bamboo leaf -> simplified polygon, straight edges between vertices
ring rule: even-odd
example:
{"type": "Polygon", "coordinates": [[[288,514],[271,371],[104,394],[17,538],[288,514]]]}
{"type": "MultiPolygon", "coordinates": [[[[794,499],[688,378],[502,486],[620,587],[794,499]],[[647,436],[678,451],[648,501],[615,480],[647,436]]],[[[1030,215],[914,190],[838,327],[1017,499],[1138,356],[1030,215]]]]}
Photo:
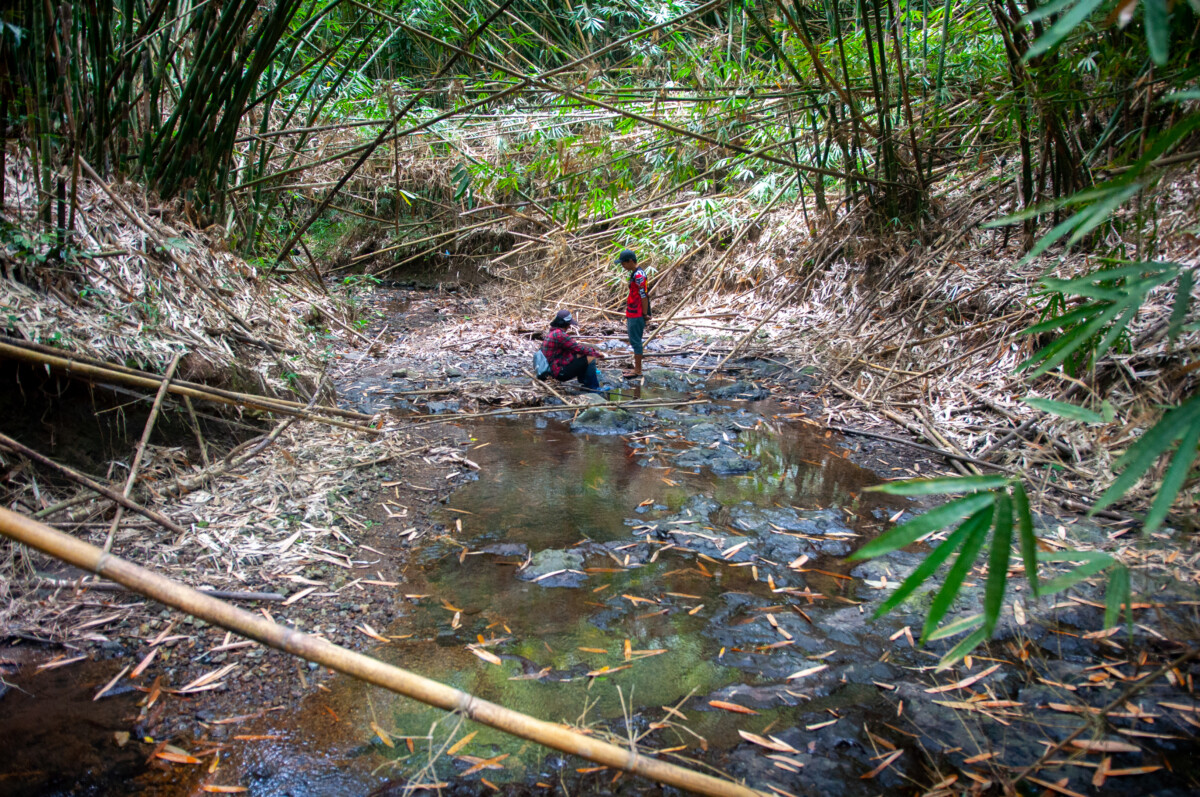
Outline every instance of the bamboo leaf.
{"type": "Polygon", "coordinates": [[[1042,363],[1032,370],[1031,377],[1039,376],[1062,363],[1068,357],[1083,346],[1097,332],[1113,319],[1122,309],[1120,305],[1114,303],[1098,317],[1072,330],[1057,341],[1039,352],[1022,364],[1021,369],[1041,359],[1042,363]]]}
{"type": "Polygon", "coordinates": [[[1190,307],[1191,294],[1194,278],[1194,270],[1190,269],[1180,271],[1176,295],[1169,323],[1168,334],[1170,340],[1174,341],[1178,338],[1190,307]]]}
{"type": "Polygon", "coordinates": [[[1143,523],[1143,532],[1151,532],[1158,528],[1165,519],[1175,499],[1182,488],[1191,470],[1192,464],[1197,455],[1197,447],[1200,442],[1200,420],[1194,420],[1184,433],[1167,471],[1164,475],[1153,504],[1143,523]]]}
{"type": "Polygon", "coordinates": [[[1022,331],[1021,335],[1031,335],[1068,328],[1081,321],[1085,321],[1104,309],[1106,305],[1099,303],[1087,303],[1067,313],[1049,318],[1037,324],[1022,331]]]}
{"type": "Polygon", "coordinates": [[[964,523],[925,558],[876,611],[873,616],[875,620],[883,616],[905,600],[935,572],[964,541],[969,530],[964,523]]]}
{"type": "Polygon", "coordinates": [[[1170,14],[1166,0],[1143,0],[1145,30],[1149,53],[1151,58],[1157,66],[1165,66],[1169,58],[1169,43],[1170,37],[1169,20],[1170,14]]]}
{"type": "Polygon", "coordinates": [[[969,527],[963,546],[946,576],[941,587],[932,602],[922,633],[923,640],[932,629],[933,630],[945,615],[956,598],[967,575],[974,563],[986,538],[988,529],[991,524],[995,506],[990,505],[980,509],[962,524],[969,527]]]}
{"type": "Polygon", "coordinates": [[[1114,465],[1114,469],[1123,468],[1121,473],[1100,498],[1092,509],[1093,513],[1113,503],[1125,494],[1149,469],[1160,456],[1167,452],[1175,441],[1185,434],[1189,426],[1195,423],[1200,416],[1200,393],[1183,404],[1165,414],[1161,420],[1141,437],[1114,465]]]}
{"type": "Polygon", "coordinates": [[[1105,222],[1118,207],[1141,190],[1141,183],[1135,183],[1088,207],[1089,212],[1087,218],[1077,226],[1065,245],[1069,247],[1080,240],[1099,225],[1105,222]]]}
{"type": "Polygon", "coordinates": [[[1072,570],[1053,579],[1042,585],[1041,595],[1051,595],[1069,588],[1101,572],[1114,564],[1116,560],[1108,554],[1092,551],[1071,551],[1053,554],[1039,553],[1039,561],[1083,561],[1083,563],[1072,570]]]}
{"type": "Polygon", "coordinates": [[[1062,41],[1095,10],[1101,5],[1101,0],[1081,0],[1059,18],[1045,33],[1032,43],[1029,49],[1022,59],[1026,62],[1047,52],[1055,47],[1062,41]]]}
{"type": "MultiPolygon", "coordinates": [[[[1110,575],[1106,591],[1104,623],[1104,628],[1111,628],[1120,621],[1122,603],[1127,607],[1131,606],[1130,574],[1128,568],[1119,564],[1110,575]]],[[[1128,615],[1132,621],[1132,610],[1127,608],[1128,615]]]]}
{"type": "Polygon", "coordinates": [[[1029,396],[1019,399],[1023,402],[1035,408],[1063,418],[1089,423],[1106,423],[1104,416],[1092,410],[1069,403],[1029,396]]]}
{"type": "Polygon", "coordinates": [[[1026,26],[1060,12],[1071,5],[1076,0],[1052,0],[1054,1],[1035,9],[1022,17],[1021,24],[1026,26]]]}
{"type": "Polygon", "coordinates": [[[1001,476],[973,476],[971,477],[953,477],[918,479],[891,482],[866,488],[868,491],[900,496],[917,496],[970,493],[1004,487],[1008,482],[1008,478],[1001,476]]]}
{"type": "Polygon", "coordinates": [[[938,507],[905,523],[895,527],[851,554],[849,560],[854,561],[876,557],[909,545],[921,537],[960,520],[986,506],[990,506],[994,499],[993,494],[989,492],[973,494],[938,507]]]}
{"type": "Polygon", "coordinates": [[[1037,561],[1037,539],[1034,532],[1030,503],[1022,482],[1018,480],[1014,483],[1012,495],[1018,530],[1019,543],[1026,574],[1032,596],[1036,599],[1040,592],[1037,561]]]}
{"type": "Polygon", "coordinates": [[[987,639],[988,633],[985,628],[980,628],[961,641],[953,648],[939,661],[938,670],[950,667],[987,639]]]}
{"type": "Polygon", "coordinates": [[[931,642],[946,638],[980,626],[983,621],[983,614],[975,614],[954,621],[938,628],[929,634],[926,640],[931,642]]]}
{"type": "Polygon", "coordinates": [[[1007,493],[997,493],[994,515],[994,531],[988,561],[988,576],[985,589],[984,610],[984,629],[989,635],[995,627],[1000,615],[1007,584],[1007,573],[1011,550],[1013,523],[1013,508],[1011,500],[1007,493]]]}

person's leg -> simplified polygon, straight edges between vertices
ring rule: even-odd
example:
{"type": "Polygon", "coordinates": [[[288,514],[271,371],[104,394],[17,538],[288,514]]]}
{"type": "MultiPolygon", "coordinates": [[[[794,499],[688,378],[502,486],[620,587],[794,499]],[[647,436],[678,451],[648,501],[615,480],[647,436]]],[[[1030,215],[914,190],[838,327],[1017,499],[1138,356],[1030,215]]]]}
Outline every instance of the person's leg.
{"type": "Polygon", "coordinates": [[[595,391],[600,389],[600,385],[598,373],[594,358],[588,358],[587,362],[587,366],[583,374],[579,375],[579,381],[585,388],[595,391]]]}
{"type": "Polygon", "coordinates": [[[561,382],[566,382],[574,379],[578,379],[582,382],[589,365],[587,358],[583,357],[577,357],[562,368],[556,378],[561,382]]]}
{"type": "Polygon", "coordinates": [[[638,318],[627,318],[627,329],[629,341],[634,353],[634,366],[631,372],[627,372],[628,375],[637,377],[642,375],[643,343],[643,338],[645,323],[644,317],[638,318]]]}

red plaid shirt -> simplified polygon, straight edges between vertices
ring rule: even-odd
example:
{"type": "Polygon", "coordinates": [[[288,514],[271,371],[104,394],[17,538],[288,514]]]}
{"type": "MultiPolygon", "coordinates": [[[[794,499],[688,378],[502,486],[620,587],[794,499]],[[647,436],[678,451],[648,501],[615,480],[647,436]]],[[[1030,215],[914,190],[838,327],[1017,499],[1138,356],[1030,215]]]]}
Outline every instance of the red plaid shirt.
{"type": "Polygon", "coordinates": [[[598,357],[598,350],[575,341],[564,329],[554,327],[546,334],[541,348],[549,363],[553,375],[557,377],[563,368],[577,357],[598,357]]]}

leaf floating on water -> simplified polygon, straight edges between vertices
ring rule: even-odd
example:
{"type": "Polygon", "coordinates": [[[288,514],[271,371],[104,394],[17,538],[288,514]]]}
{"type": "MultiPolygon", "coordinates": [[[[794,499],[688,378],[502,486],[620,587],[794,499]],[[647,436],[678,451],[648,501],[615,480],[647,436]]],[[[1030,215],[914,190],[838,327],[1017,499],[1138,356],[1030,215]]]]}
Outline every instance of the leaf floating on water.
{"type": "Polygon", "coordinates": [[[371,626],[364,621],[364,622],[355,628],[369,637],[381,642],[387,643],[389,640],[381,635],[371,626]]]}
{"type": "Polygon", "coordinates": [[[106,684],[93,698],[93,702],[97,701],[101,698],[116,685],[119,680],[129,671],[130,666],[126,665],[123,669],[106,684]]]}
{"type": "Polygon", "coordinates": [[[741,737],[753,743],[777,752],[796,753],[800,752],[792,746],[773,737],[767,738],[739,729],[738,732],[741,737]]]}
{"type": "Polygon", "coordinates": [[[383,743],[385,745],[390,748],[396,747],[387,732],[374,721],[372,721],[369,726],[378,736],[383,743]]]}
{"type": "Polygon", "coordinates": [[[624,665],[612,668],[605,666],[587,673],[587,677],[596,677],[603,676],[618,672],[626,669],[630,669],[633,665],[624,665]]]}
{"type": "Polygon", "coordinates": [[[489,651],[473,646],[468,646],[468,649],[477,657],[489,663],[496,665],[502,665],[502,660],[497,656],[489,651]]]}
{"type": "Polygon", "coordinates": [[[752,715],[759,715],[758,711],[731,702],[716,700],[711,700],[707,703],[716,708],[738,713],[752,715]]]}
{"type": "Polygon", "coordinates": [[[186,753],[164,750],[156,753],[155,757],[172,763],[189,764],[200,764],[201,760],[186,753]]]}
{"type": "Polygon", "coordinates": [[[490,769],[502,770],[504,768],[501,762],[511,754],[505,753],[492,758],[483,759],[473,756],[460,756],[459,760],[467,761],[474,764],[462,773],[462,777],[481,770],[490,769]]]}
{"type": "Polygon", "coordinates": [[[791,680],[806,677],[817,673],[827,669],[829,665],[823,664],[798,671],[786,677],[786,680],[791,680]]]}
{"type": "Polygon", "coordinates": [[[1072,746],[1084,750],[1094,752],[1140,752],[1140,748],[1134,745],[1124,742],[1112,740],[1082,740],[1076,739],[1071,742],[1072,746]]]}
{"type": "Polygon", "coordinates": [[[888,754],[879,765],[869,772],[861,776],[860,779],[873,779],[888,767],[903,754],[904,750],[900,749],[888,754]]]}
{"type": "Polygon", "coordinates": [[[462,749],[477,735],[478,731],[472,731],[457,742],[447,750],[447,755],[454,755],[462,749]]]}
{"type": "Polygon", "coordinates": [[[931,694],[942,693],[948,691],[965,688],[971,686],[999,669],[1001,665],[995,664],[988,668],[977,674],[963,679],[954,683],[932,688],[926,689],[925,692],[931,694]]]}

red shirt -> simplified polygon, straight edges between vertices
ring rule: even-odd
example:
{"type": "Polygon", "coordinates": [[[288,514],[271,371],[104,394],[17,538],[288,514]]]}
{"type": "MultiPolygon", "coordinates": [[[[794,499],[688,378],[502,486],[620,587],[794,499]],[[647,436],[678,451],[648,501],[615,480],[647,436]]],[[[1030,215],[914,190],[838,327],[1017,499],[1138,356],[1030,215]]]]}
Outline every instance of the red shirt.
{"type": "Polygon", "coordinates": [[[637,268],[631,274],[629,284],[629,294],[627,302],[626,318],[639,318],[644,316],[645,302],[647,295],[647,279],[643,269],[637,268]]]}
{"type": "Polygon", "coordinates": [[[573,339],[566,331],[560,328],[554,327],[546,334],[541,348],[549,363],[553,375],[557,377],[563,368],[577,357],[598,357],[598,352],[593,348],[582,344],[573,339]]]}

